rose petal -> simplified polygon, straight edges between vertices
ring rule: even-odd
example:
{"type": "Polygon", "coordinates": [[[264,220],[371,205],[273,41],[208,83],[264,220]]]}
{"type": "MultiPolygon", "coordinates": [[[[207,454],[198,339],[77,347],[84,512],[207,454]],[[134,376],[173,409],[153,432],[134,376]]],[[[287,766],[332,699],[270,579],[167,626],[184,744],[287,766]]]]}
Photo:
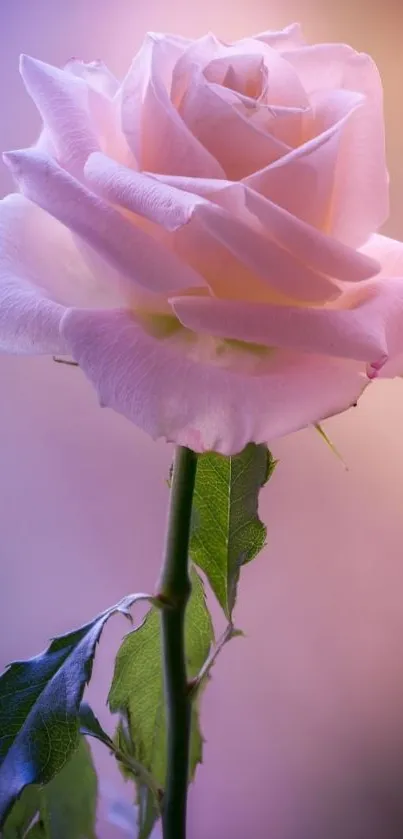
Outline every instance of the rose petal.
{"type": "Polygon", "coordinates": [[[380,271],[380,263],[362,252],[354,250],[307,224],[243,184],[228,183],[216,189],[213,197],[215,202],[240,218],[250,222],[251,218],[258,219],[262,227],[261,232],[290,252],[298,259],[315,270],[344,282],[357,282],[370,278],[380,271]]]}
{"type": "Polygon", "coordinates": [[[223,44],[211,34],[194,42],[183,54],[175,66],[172,79],[171,97],[177,109],[192,132],[215,157],[230,178],[236,180],[277,159],[289,150],[289,144],[297,146],[301,141],[301,130],[305,111],[309,103],[297,75],[290,66],[277,52],[259,40],[249,39],[231,44],[223,44]],[[262,80],[258,83],[257,74],[268,76],[267,92],[258,96],[262,80]],[[277,106],[282,108],[281,116],[272,109],[277,106]]]}
{"type": "Polygon", "coordinates": [[[34,149],[9,153],[4,156],[25,195],[76,233],[125,276],[146,289],[155,293],[171,293],[176,290],[203,286],[203,279],[165,247],[83,186],[54,162],[34,149]]]}
{"type": "Polygon", "coordinates": [[[262,41],[271,47],[283,51],[291,50],[304,45],[304,39],[300,24],[294,23],[279,31],[268,31],[255,35],[254,38],[262,41]]]}
{"type": "MultiPolygon", "coordinates": [[[[374,363],[384,363],[390,350],[388,338],[393,320],[401,321],[403,314],[403,280],[392,285],[382,281],[368,285],[362,299],[347,309],[288,307],[220,300],[191,298],[175,298],[171,301],[175,312],[184,326],[196,332],[272,347],[288,348],[300,351],[347,358],[374,363]]],[[[400,343],[403,350],[403,334],[400,343]]]]}
{"type": "Polygon", "coordinates": [[[0,257],[10,255],[14,240],[17,245],[17,251],[24,260],[20,262],[24,267],[21,276],[25,278],[52,300],[67,306],[115,307],[127,303],[127,297],[119,293],[117,286],[109,283],[108,266],[104,261],[99,260],[96,273],[91,271],[77,247],[76,239],[69,229],[23,196],[16,194],[8,196],[0,204],[4,213],[2,245],[7,241],[7,248],[0,250],[0,257]]]}
{"type": "Polygon", "coordinates": [[[55,229],[56,222],[20,195],[13,194],[6,197],[0,203],[0,350],[11,353],[39,354],[44,353],[64,353],[65,344],[59,333],[60,320],[64,312],[64,307],[47,296],[57,290],[59,299],[61,286],[64,290],[74,269],[66,258],[66,251],[60,248],[60,237],[55,229]]]}
{"type": "MultiPolygon", "coordinates": [[[[233,214],[248,221],[251,212],[262,224],[262,233],[292,253],[294,257],[318,271],[346,282],[362,281],[379,272],[379,264],[364,254],[353,250],[307,225],[243,185],[220,181],[221,191],[213,193],[216,202],[233,214]]],[[[203,204],[203,212],[213,214],[213,226],[215,230],[216,207],[198,198],[191,192],[181,191],[148,176],[136,173],[119,165],[102,155],[96,154],[90,157],[85,169],[87,180],[92,189],[108,200],[141,215],[171,231],[176,230],[188,223],[195,216],[193,224],[197,225],[197,206],[203,204]]],[[[191,188],[197,184],[197,179],[175,179],[191,188]]],[[[234,219],[234,225],[238,230],[238,222],[234,219]]],[[[287,293],[286,287],[282,287],[283,294],[287,293]]],[[[319,292],[323,293],[322,281],[319,292]]]]}
{"type": "Polygon", "coordinates": [[[341,240],[356,247],[362,245],[368,237],[384,223],[389,213],[388,178],[385,156],[385,148],[382,83],[376,66],[371,58],[344,45],[322,44],[307,47],[288,53],[287,58],[300,77],[308,91],[313,92],[340,89],[361,93],[364,97],[362,106],[354,111],[346,124],[338,157],[332,204],[329,232],[341,240]]]}
{"type": "Polygon", "coordinates": [[[235,55],[229,60],[223,57],[215,59],[208,64],[202,72],[205,79],[210,83],[224,87],[234,95],[234,101],[238,103],[243,102],[251,105],[260,100],[267,86],[268,72],[261,55],[244,53],[240,55],[235,55]]]}
{"type": "Polygon", "coordinates": [[[255,38],[247,38],[228,44],[218,39],[210,32],[208,35],[192,42],[177,62],[173,71],[171,95],[173,103],[178,107],[184,92],[188,86],[193,70],[196,66],[208,74],[208,66],[210,62],[220,59],[230,67],[233,60],[241,59],[246,55],[255,55],[263,59],[269,78],[269,96],[270,104],[286,105],[290,107],[301,108],[308,106],[309,102],[301,82],[297,74],[288,61],[284,59],[280,53],[262,41],[255,38]]]}
{"type": "Polygon", "coordinates": [[[102,61],[94,61],[87,63],[75,58],[71,58],[65,66],[65,69],[74,76],[82,79],[92,88],[96,91],[111,99],[115,96],[119,88],[119,83],[116,78],[102,61]]]}
{"type": "Polygon", "coordinates": [[[260,102],[258,107],[252,109],[248,107],[248,117],[253,126],[271,135],[273,138],[287,146],[289,150],[297,147],[303,143],[306,139],[307,130],[306,125],[309,127],[312,114],[310,107],[302,108],[298,108],[284,107],[260,102]]]}
{"type": "MultiPolygon", "coordinates": [[[[393,289],[403,281],[403,243],[380,235],[373,235],[361,250],[372,258],[378,259],[381,265],[380,277],[382,283],[393,289]]],[[[403,334],[401,313],[399,307],[395,305],[392,309],[388,327],[388,343],[390,359],[382,368],[378,375],[382,378],[390,378],[403,375],[403,334]]]]}
{"type": "Polygon", "coordinates": [[[41,151],[58,158],[65,168],[80,176],[84,162],[91,152],[101,148],[122,162],[132,165],[134,161],[120,127],[118,107],[112,97],[118,82],[101,62],[94,62],[88,65],[73,58],[63,70],[46,64],[26,56],[22,56],[20,69],[25,84],[43,119],[44,127],[36,147],[41,151]]]}
{"type": "MultiPolygon", "coordinates": [[[[362,96],[346,91],[335,91],[332,95],[332,111],[337,112],[338,118],[334,123],[322,130],[317,135],[264,169],[258,171],[244,179],[245,184],[307,223],[325,232],[330,231],[332,209],[337,170],[345,129],[355,110],[361,108],[362,96]]],[[[325,116],[321,116],[326,125],[325,116]]]]}
{"type": "Polygon", "coordinates": [[[200,178],[187,176],[168,175],[146,171],[143,174],[151,177],[161,183],[180,189],[197,196],[209,198],[215,201],[219,192],[233,183],[227,179],[200,178]]]}
{"type": "Polygon", "coordinates": [[[260,41],[249,38],[245,38],[237,42],[230,49],[236,54],[242,54],[250,50],[255,49],[263,55],[268,74],[267,104],[274,106],[277,105],[282,107],[286,106],[290,108],[305,108],[309,106],[309,99],[302,83],[297,73],[287,59],[289,55],[288,51],[283,55],[274,48],[260,41]]]}
{"type": "MultiPolygon", "coordinates": [[[[267,234],[271,236],[282,246],[288,249],[299,259],[314,269],[344,282],[355,282],[367,279],[378,273],[380,266],[376,260],[366,255],[344,245],[340,242],[316,229],[246,187],[245,192],[245,206],[258,218],[267,234]]],[[[229,189],[229,197],[233,190],[229,189]]]]}
{"type": "Polygon", "coordinates": [[[97,135],[99,146],[102,150],[123,164],[136,168],[136,163],[125,138],[120,123],[120,105],[118,97],[120,87],[118,81],[104,64],[100,61],[85,63],[76,59],[71,59],[65,67],[65,71],[84,81],[87,86],[88,110],[97,135]]]}
{"type": "Polygon", "coordinates": [[[202,72],[196,68],[178,110],[188,128],[219,163],[228,179],[238,180],[278,159],[289,151],[289,146],[263,130],[244,115],[243,111],[233,105],[225,94],[225,89],[217,85],[208,83],[202,72]]]}
{"type": "Polygon", "coordinates": [[[20,64],[20,71],[25,85],[40,113],[47,131],[55,148],[57,156],[65,166],[75,171],[79,170],[90,153],[99,149],[99,142],[89,113],[88,100],[88,86],[83,80],[74,76],[70,73],[23,55],[20,64]]]}
{"type": "Polygon", "coordinates": [[[196,204],[203,201],[195,196],[173,188],[161,182],[146,174],[134,172],[130,169],[120,165],[103,154],[95,153],[88,160],[84,171],[86,182],[96,193],[110,202],[146,218],[152,222],[160,225],[169,231],[173,231],[188,223],[190,219],[196,204]]]}
{"type": "MultiPolygon", "coordinates": [[[[96,154],[91,156],[85,169],[87,181],[95,192],[115,204],[132,212],[139,213],[150,221],[161,225],[169,232],[177,231],[178,235],[167,238],[167,243],[209,283],[215,294],[244,298],[246,294],[254,299],[262,299],[269,293],[264,283],[240,263],[221,242],[211,235],[195,215],[194,210],[200,202],[197,195],[165,185],[161,178],[133,172],[116,164],[108,159],[104,161],[103,155],[96,154]]],[[[206,183],[217,185],[218,181],[204,181],[200,179],[193,179],[199,186],[206,183]]],[[[168,176],[167,181],[176,179],[168,176]]]]}
{"type": "MultiPolygon", "coordinates": [[[[210,257],[209,248],[214,241],[222,245],[230,255],[263,281],[267,288],[295,301],[322,302],[338,295],[340,291],[330,278],[302,263],[293,253],[288,251],[256,229],[237,218],[229,212],[213,204],[202,203],[196,206],[192,222],[176,234],[189,260],[194,255],[196,264],[198,258],[205,257],[207,270],[207,257],[210,257]]],[[[231,297],[232,276],[228,265],[229,273],[221,281],[227,291],[223,294],[217,292],[210,277],[207,279],[217,296],[231,297]]],[[[247,300],[250,289],[244,279],[243,298],[247,300]]],[[[177,249],[182,253],[180,243],[177,249]]],[[[220,268],[225,268],[223,263],[220,268]]],[[[206,271],[202,272],[207,277],[206,271]]]]}
{"type": "Polygon", "coordinates": [[[369,238],[365,244],[359,251],[372,259],[376,259],[381,266],[379,276],[387,278],[403,278],[403,242],[382,235],[374,234],[369,238]]]}
{"type": "Polygon", "coordinates": [[[172,53],[176,60],[183,50],[179,48],[168,38],[149,35],[145,40],[121,88],[121,111],[123,132],[140,168],[154,171],[204,177],[221,177],[223,173],[218,163],[192,134],[184,124],[172,103],[169,94],[171,69],[173,62],[172,53]]]}
{"type": "Polygon", "coordinates": [[[386,164],[382,88],[378,71],[372,60],[367,56],[357,56],[348,68],[346,86],[357,86],[366,96],[364,105],[355,111],[346,126],[341,153],[337,168],[330,230],[331,234],[343,241],[356,247],[364,243],[370,234],[379,229],[389,216],[389,178],[386,164]]]}
{"type": "Polygon", "coordinates": [[[254,373],[242,371],[243,352],[228,351],[233,370],[220,363],[220,353],[213,352],[214,363],[193,359],[187,343],[180,344],[175,340],[157,340],[149,335],[124,311],[106,313],[69,310],[63,319],[62,330],[71,352],[97,390],[102,404],[118,411],[155,438],[162,436],[176,443],[189,446],[198,451],[215,450],[227,455],[239,452],[249,442],[266,442],[346,409],[357,400],[367,382],[361,372],[362,365],[348,361],[279,351],[256,360],[254,373]]]}
{"type": "Polygon", "coordinates": [[[195,195],[165,185],[153,177],[132,172],[108,160],[104,163],[102,156],[94,155],[89,159],[85,172],[89,184],[99,194],[115,204],[136,213],[140,213],[152,222],[161,224],[165,230],[179,232],[174,238],[170,237],[167,243],[209,283],[215,294],[244,298],[246,293],[254,299],[262,299],[268,294],[267,287],[232,255],[229,250],[213,237],[194,215],[195,208],[200,201],[195,195]],[[191,227],[189,223],[193,219],[191,227]]]}
{"type": "Polygon", "coordinates": [[[346,89],[355,92],[365,93],[365,89],[361,85],[361,74],[356,75],[356,70],[361,64],[363,60],[366,66],[368,59],[371,65],[373,61],[366,55],[358,52],[346,44],[330,43],[322,43],[311,45],[304,45],[287,53],[285,57],[288,62],[295,70],[308,96],[322,92],[346,89]]]}
{"type": "MultiPolygon", "coordinates": [[[[234,284],[242,265],[260,277],[280,294],[300,299],[315,300],[337,295],[339,290],[322,272],[326,270],[342,279],[361,280],[378,272],[379,265],[363,255],[352,252],[317,235],[317,241],[308,227],[304,228],[297,221],[283,213],[285,219],[278,218],[278,207],[264,207],[261,212],[262,230],[251,229],[249,220],[257,219],[249,211],[235,215],[237,198],[241,195],[241,203],[245,204],[246,189],[240,185],[233,185],[220,192],[221,202],[226,194],[225,210],[221,211],[217,206],[194,195],[174,188],[150,177],[132,172],[97,154],[90,158],[85,169],[87,181],[96,192],[113,203],[137,213],[173,232],[188,225],[172,243],[176,250],[203,274],[217,295],[230,296],[234,295],[234,284]],[[217,244],[227,249],[227,264],[232,255],[241,266],[224,265],[225,255],[217,253],[217,244]],[[299,261],[308,255],[315,270],[299,261]],[[219,287],[213,280],[219,272],[219,287]],[[283,248],[290,245],[290,252],[283,248]]],[[[245,298],[252,292],[251,280],[245,271],[239,282],[239,294],[245,298]]],[[[264,285],[255,291],[262,300],[266,295],[264,285]]],[[[257,195],[250,198],[260,207],[259,202],[269,203],[257,195]]]]}
{"type": "MultiPolygon", "coordinates": [[[[230,181],[200,179],[158,175],[148,174],[162,185],[176,188],[170,195],[170,200],[176,209],[168,213],[168,197],[167,200],[167,217],[172,218],[172,225],[182,217],[182,223],[189,221],[189,208],[193,195],[193,205],[197,204],[194,195],[209,200],[227,210],[237,218],[250,224],[254,217],[259,220],[264,234],[292,253],[300,260],[316,270],[344,282],[357,282],[372,277],[380,271],[380,264],[368,254],[353,249],[313,227],[253,190],[244,183],[234,183],[230,181]],[[187,193],[182,202],[177,198],[177,189],[187,193]],[[182,205],[187,209],[178,210],[182,205]]],[[[90,160],[97,160],[99,155],[93,155],[90,160]]],[[[116,192],[115,199],[120,201],[116,192]]]]}

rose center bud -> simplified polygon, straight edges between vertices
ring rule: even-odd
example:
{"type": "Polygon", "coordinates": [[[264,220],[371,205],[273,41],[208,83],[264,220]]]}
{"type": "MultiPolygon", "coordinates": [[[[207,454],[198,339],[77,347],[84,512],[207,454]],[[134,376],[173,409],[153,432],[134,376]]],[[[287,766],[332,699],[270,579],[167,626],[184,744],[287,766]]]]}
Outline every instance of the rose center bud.
{"type": "Polygon", "coordinates": [[[215,59],[208,64],[204,71],[207,81],[220,85],[250,99],[257,100],[261,99],[267,88],[267,78],[268,74],[263,58],[258,55],[252,55],[248,56],[233,56],[229,59],[215,59]]]}

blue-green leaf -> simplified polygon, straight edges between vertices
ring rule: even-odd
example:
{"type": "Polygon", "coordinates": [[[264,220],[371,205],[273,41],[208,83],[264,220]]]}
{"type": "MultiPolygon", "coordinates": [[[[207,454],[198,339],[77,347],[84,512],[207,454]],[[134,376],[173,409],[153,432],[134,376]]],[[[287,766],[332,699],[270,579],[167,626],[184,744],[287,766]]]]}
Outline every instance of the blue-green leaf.
{"type": "Polygon", "coordinates": [[[226,457],[212,452],[199,456],[198,460],[194,498],[194,509],[190,547],[190,554],[193,561],[205,574],[226,616],[230,621],[236,598],[238,581],[241,567],[255,557],[265,545],[267,529],[258,517],[258,494],[274,471],[275,463],[270,452],[265,445],[249,444],[239,455],[226,457]]]}
{"type": "Polygon", "coordinates": [[[135,595],[124,599],[118,604],[107,610],[82,627],[67,634],[54,639],[46,651],[31,659],[13,663],[0,678],[0,828],[10,809],[25,787],[30,784],[46,784],[62,769],[77,748],[79,741],[79,709],[85,687],[91,676],[95,650],[105,623],[116,611],[128,615],[128,609],[137,599],[144,599],[145,595],[135,595]]]}
{"type": "Polygon", "coordinates": [[[108,747],[111,751],[115,751],[115,745],[113,741],[102,727],[92,709],[86,702],[82,702],[79,711],[80,730],[83,735],[92,737],[98,740],[108,747]]]}

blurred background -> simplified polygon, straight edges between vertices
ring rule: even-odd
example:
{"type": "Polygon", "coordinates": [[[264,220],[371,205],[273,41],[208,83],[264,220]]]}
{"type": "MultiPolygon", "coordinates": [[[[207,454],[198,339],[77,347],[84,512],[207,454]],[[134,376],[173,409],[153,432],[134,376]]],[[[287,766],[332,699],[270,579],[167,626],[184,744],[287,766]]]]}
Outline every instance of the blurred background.
{"type": "MultiPolygon", "coordinates": [[[[204,699],[202,718],[206,741],[204,759],[190,798],[189,839],[390,839],[402,839],[403,830],[403,383],[396,381],[376,384],[352,412],[325,424],[349,468],[347,472],[313,430],[277,442],[272,449],[281,462],[262,498],[261,513],[268,526],[268,548],[244,573],[236,619],[248,635],[225,648],[204,699]]],[[[171,454],[168,445],[155,444],[120,417],[98,407],[94,393],[77,369],[57,365],[48,359],[24,359],[0,358],[0,664],[39,652],[50,636],[72,628],[130,591],[151,589],[159,567],[167,502],[166,478],[171,454]]],[[[309,41],[344,41],[374,56],[384,81],[392,211],[385,232],[397,238],[403,237],[403,9],[400,0],[276,0],[202,0],[4,0],[0,5],[0,149],[26,147],[36,136],[39,118],[18,76],[18,57],[21,51],[58,65],[75,56],[88,60],[102,57],[115,73],[122,77],[146,30],[174,31],[196,37],[211,29],[226,40],[300,20],[309,41]]],[[[92,697],[105,726],[109,725],[105,704],[114,652],[126,627],[118,617],[106,631],[96,663],[92,697]]],[[[130,797],[108,756],[96,749],[102,784],[99,837],[109,839],[124,835],[105,819],[110,802],[130,797]]],[[[4,167],[0,170],[0,190],[5,195],[11,185],[4,167]]]]}

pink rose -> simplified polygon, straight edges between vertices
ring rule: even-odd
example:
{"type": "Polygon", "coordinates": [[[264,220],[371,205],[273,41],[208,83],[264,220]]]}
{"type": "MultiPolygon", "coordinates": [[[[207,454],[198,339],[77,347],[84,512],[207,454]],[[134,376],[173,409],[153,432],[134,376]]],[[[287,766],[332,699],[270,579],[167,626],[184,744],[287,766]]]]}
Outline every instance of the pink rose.
{"type": "Polygon", "coordinates": [[[26,57],[20,65],[24,82],[43,119],[43,131],[35,147],[5,155],[22,194],[10,195],[1,202],[0,347],[10,352],[71,354],[98,390],[101,403],[119,411],[147,432],[199,450],[214,449],[227,454],[241,450],[248,441],[268,441],[348,408],[380,371],[391,375],[403,369],[403,245],[375,234],[388,215],[388,177],[385,163],[381,84],[373,60],[342,44],[305,45],[297,25],[225,45],[212,35],[196,40],[149,34],[121,85],[101,63],[69,62],[63,71],[26,57]]]}

